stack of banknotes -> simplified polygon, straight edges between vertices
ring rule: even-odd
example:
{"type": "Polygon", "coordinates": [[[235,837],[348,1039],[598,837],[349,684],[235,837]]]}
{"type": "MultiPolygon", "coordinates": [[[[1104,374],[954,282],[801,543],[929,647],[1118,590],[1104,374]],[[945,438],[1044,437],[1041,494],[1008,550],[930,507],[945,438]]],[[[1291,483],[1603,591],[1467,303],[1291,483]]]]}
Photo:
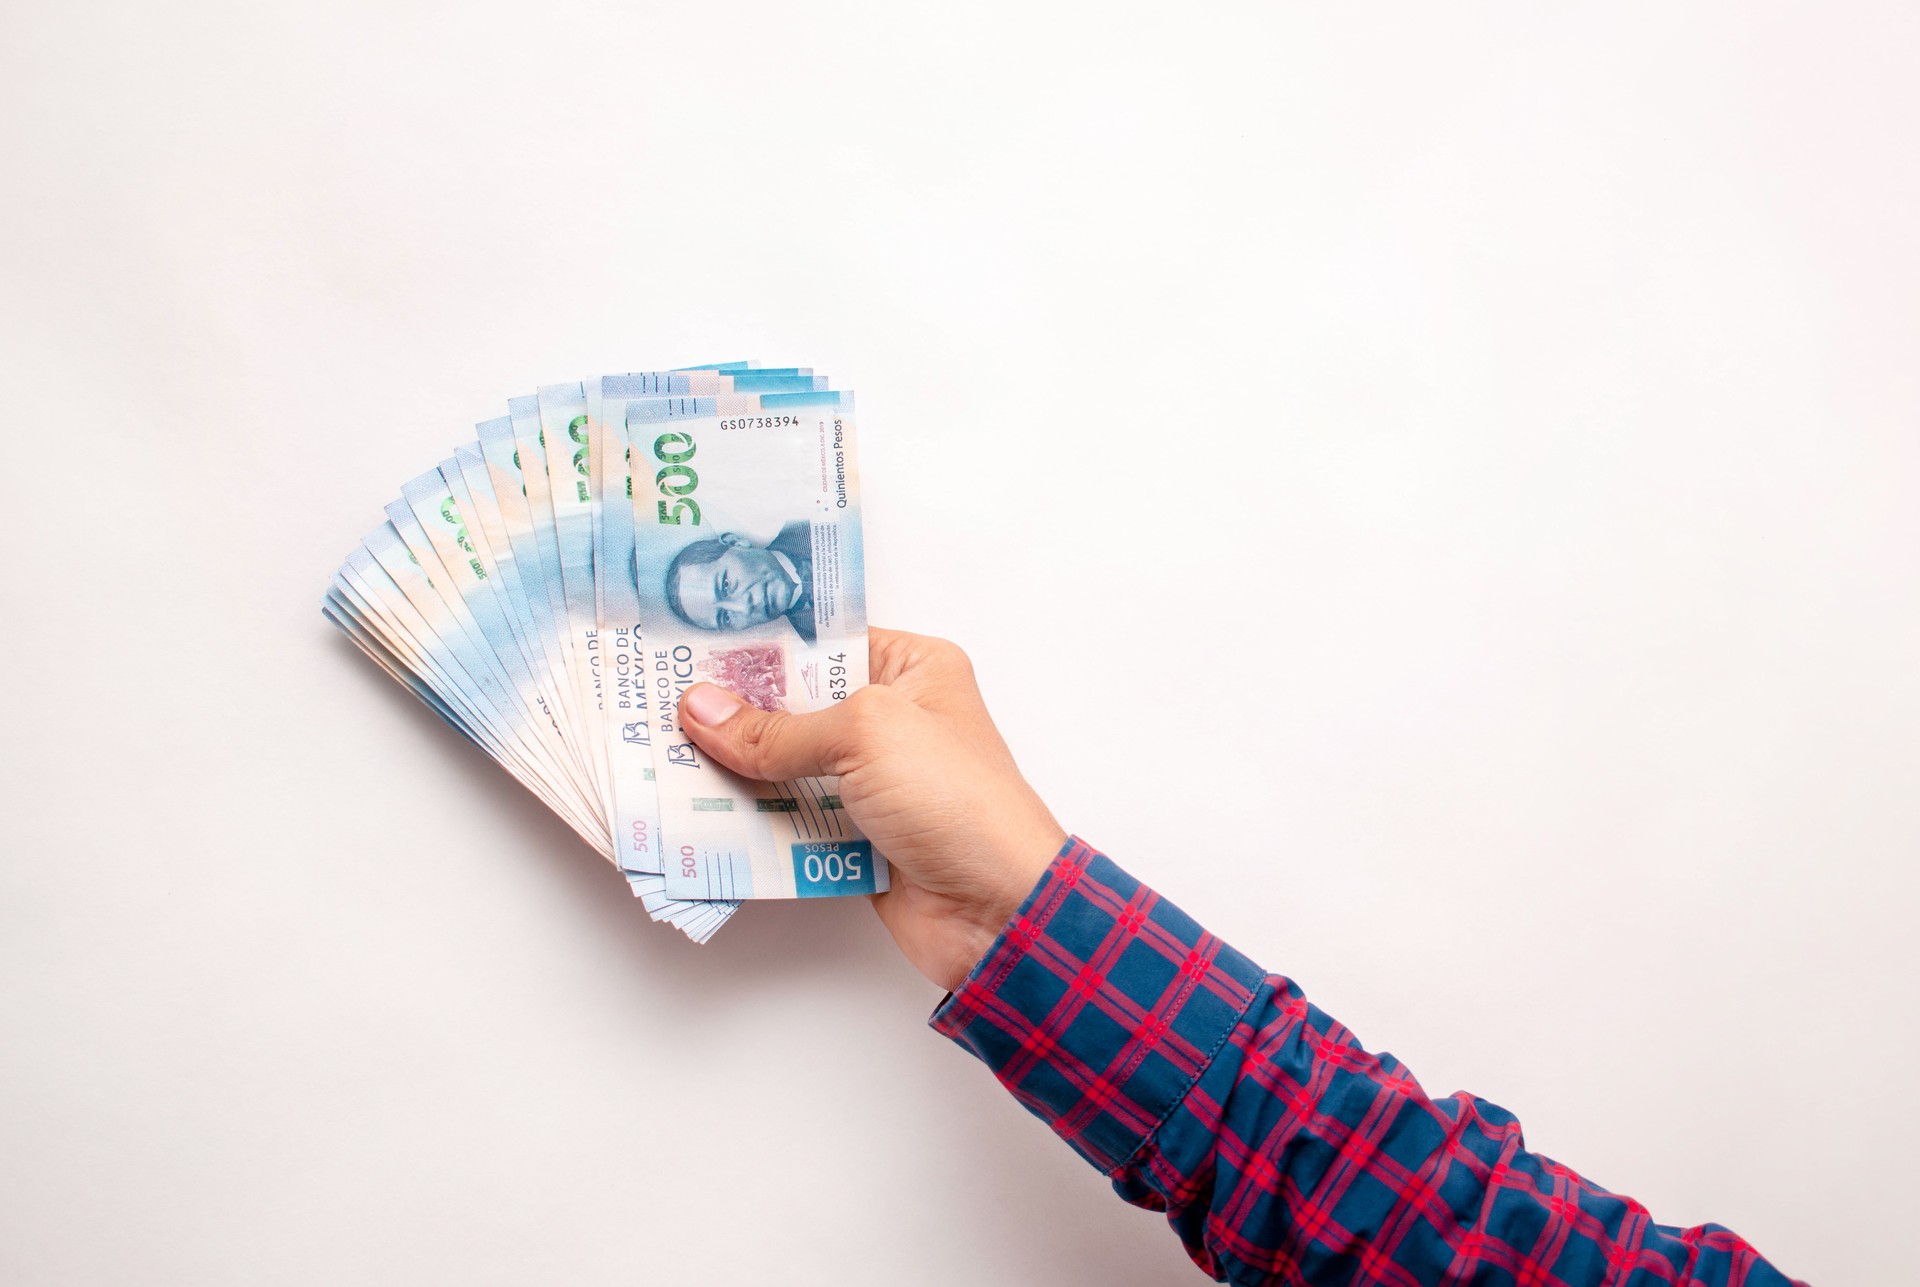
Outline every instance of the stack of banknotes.
{"type": "Polygon", "coordinates": [[[506,415],[478,424],[477,439],[410,483],[331,581],[322,610],[364,653],[503,766],[621,871],[651,916],[706,942],[745,899],[832,896],[885,890],[886,865],[847,818],[831,777],[772,784],[748,781],[714,764],[678,727],[677,699],[694,682],[714,682],[762,709],[804,712],[844,699],[868,680],[867,629],[853,399],[807,369],[738,363],[590,378],[510,400],[506,415]]]}

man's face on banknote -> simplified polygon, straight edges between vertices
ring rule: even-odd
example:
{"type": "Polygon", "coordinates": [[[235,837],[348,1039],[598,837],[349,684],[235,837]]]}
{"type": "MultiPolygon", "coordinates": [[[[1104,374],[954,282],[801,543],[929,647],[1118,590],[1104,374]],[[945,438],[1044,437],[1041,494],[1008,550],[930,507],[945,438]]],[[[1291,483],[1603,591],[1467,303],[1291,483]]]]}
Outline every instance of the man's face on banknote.
{"type": "Polygon", "coordinates": [[[793,608],[801,593],[800,583],[775,552],[757,547],[733,532],[716,539],[699,542],[682,553],[669,569],[669,601],[678,615],[695,627],[712,630],[740,630],[781,617],[793,608]]]}

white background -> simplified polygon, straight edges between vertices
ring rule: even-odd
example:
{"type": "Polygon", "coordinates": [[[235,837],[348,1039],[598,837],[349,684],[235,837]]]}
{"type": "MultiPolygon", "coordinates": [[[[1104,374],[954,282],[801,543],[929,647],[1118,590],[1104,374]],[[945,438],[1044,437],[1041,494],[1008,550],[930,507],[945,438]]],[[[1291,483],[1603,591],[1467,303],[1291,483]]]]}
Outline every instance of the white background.
{"type": "Polygon", "coordinates": [[[500,1283],[1156,1284],[1197,1278],[1159,1217],[1129,1209],[970,1060],[921,1026],[935,1000],[860,903],[753,906],[704,950],[648,924],[620,881],[533,800],[333,636],[317,613],[327,575],[400,485],[539,382],[722,357],[809,363],[859,392],[873,616],[966,643],[1015,752],[1060,817],[1445,1093],[1465,1087],[1519,1113],[1531,1144],[1678,1223],[1725,1222],[1799,1277],[1900,1282],[1915,1149],[1915,856],[1920,853],[1920,208],[1915,9],[1896,2],[1174,6],[11,3],[0,13],[0,357],[6,422],[0,924],[0,1279],[11,1284],[500,1283]]]}

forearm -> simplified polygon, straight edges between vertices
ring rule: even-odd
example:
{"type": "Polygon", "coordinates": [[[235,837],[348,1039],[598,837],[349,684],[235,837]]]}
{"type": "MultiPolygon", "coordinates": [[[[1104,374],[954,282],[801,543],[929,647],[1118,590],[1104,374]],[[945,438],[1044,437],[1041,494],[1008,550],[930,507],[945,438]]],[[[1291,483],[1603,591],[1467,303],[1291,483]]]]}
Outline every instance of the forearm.
{"type": "Polygon", "coordinates": [[[1023,1103],[1109,1178],[1128,1202],[1165,1212],[1197,1264],[1223,1281],[1300,1283],[1494,1281],[1760,1284],[1787,1281],[1738,1237],[1714,1225],[1684,1230],[1655,1225],[1642,1208],[1525,1149],[1517,1122],[1499,1108],[1464,1096],[1432,1101],[1403,1067],[1372,1055],[1285,979],[1267,974],[1083,843],[1071,841],[965,984],[936,1011],[932,1024],[976,1053],[1023,1103]]]}

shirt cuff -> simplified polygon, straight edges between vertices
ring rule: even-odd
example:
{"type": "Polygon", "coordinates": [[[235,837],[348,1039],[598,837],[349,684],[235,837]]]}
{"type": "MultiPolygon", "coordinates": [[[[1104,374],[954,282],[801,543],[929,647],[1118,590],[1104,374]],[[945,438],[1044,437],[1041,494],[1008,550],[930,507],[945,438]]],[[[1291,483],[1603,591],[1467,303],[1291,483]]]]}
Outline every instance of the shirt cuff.
{"type": "Polygon", "coordinates": [[[1250,1006],[1265,972],[1076,836],[1071,838],[966,981],[935,1010],[929,1024],[982,1060],[1013,1095],[1093,1165],[1110,1174],[1126,1164],[1185,1097],[1250,1006]]]}

